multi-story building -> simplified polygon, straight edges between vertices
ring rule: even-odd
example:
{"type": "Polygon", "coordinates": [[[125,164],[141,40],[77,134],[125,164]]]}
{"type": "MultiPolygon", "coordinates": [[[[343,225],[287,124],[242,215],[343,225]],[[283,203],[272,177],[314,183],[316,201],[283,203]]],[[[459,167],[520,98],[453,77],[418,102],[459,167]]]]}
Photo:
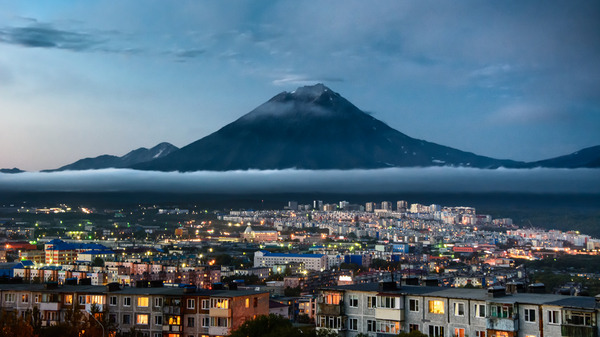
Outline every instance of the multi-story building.
{"type": "Polygon", "coordinates": [[[328,257],[324,254],[295,254],[273,253],[261,250],[254,253],[254,267],[272,267],[277,264],[303,263],[306,269],[311,270],[322,271],[328,269],[328,257]]]}
{"type": "Polygon", "coordinates": [[[571,337],[578,336],[599,337],[598,331],[600,308],[600,298],[528,293],[507,294],[503,287],[495,287],[487,290],[413,286],[398,287],[395,282],[387,282],[333,287],[322,289],[318,298],[316,320],[317,328],[325,328],[332,329],[347,337],[352,337],[361,333],[378,337],[395,335],[401,332],[420,331],[432,337],[451,336],[461,337],[470,336],[480,337],[555,336],[571,337]]]}
{"type": "Polygon", "coordinates": [[[148,287],[148,282],[141,282],[139,287],[121,287],[117,284],[109,284],[108,286],[70,285],[59,286],[55,283],[45,284],[0,284],[0,306],[2,310],[14,310],[21,315],[35,307],[39,308],[43,326],[53,325],[64,319],[68,309],[77,309],[90,314],[94,309],[108,314],[109,321],[117,325],[117,331],[126,332],[133,328],[140,331],[145,336],[157,337],[222,336],[227,335],[246,321],[260,315],[269,315],[269,301],[268,292],[259,292],[252,290],[205,290],[192,287],[163,287],[161,282],[151,284],[157,287],[148,287]]]}

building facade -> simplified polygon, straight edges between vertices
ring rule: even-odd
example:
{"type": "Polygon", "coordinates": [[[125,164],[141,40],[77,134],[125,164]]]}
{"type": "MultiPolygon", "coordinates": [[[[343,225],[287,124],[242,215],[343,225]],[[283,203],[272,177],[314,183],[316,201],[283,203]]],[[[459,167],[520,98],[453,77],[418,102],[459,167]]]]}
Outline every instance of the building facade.
{"type": "Polygon", "coordinates": [[[0,309],[16,311],[18,315],[24,315],[26,311],[38,307],[43,326],[53,325],[64,320],[68,309],[76,309],[88,314],[95,309],[108,315],[109,321],[116,325],[118,331],[126,332],[133,328],[140,331],[144,336],[157,337],[180,337],[225,336],[245,322],[258,316],[269,314],[269,293],[245,290],[205,290],[192,287],[163,287],[161,283],[153,283],[155,287],[142,282],[140,287],[120,287],[117,283],[106,286],[78,285],[36,284],[0,284],[0,309]]]}
{"type": "Polygon", "coordinates": [[[325,288],[321,290],[317,302],[316,324],[318,329],[332,329],[347,337],[353,337],[361,333],[376,337],[394,336],[401,332],[420,331],[431,337],[543,337],[552,336],[573,337],[577,336],[598,337],[598,316],[600,312],[600,298],[524,293],[506,294],[505,288],[479,289],[467,289],[413,286],[398,287],[393,281],[380,284],[365,284],[325,288]]]}

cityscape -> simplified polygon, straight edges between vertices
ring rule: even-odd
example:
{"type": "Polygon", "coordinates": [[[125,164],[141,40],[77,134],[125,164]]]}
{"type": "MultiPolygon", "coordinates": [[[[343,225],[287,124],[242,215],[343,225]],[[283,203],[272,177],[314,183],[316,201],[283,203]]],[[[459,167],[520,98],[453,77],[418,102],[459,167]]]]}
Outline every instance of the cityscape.
{"type": "Polygon", "coordinates": [[[2,0],[0,7],[0,337],[600,337],[600,33],[600,1],[492,1],[330,0],[326,1],[138,0],[34,1],[2,0]]]}
{"type": "Polygon", "coordinates": [[[21,318],[36,312],[39,316],[37,332],[64,325],[71,309],[98,315],[108,335],[138,333],[144,336],[226,336],[259,315],[278,315],[300,326],[352,336],[363,334],[396,334],[417,330],[432,336],[512,336],[527,335],[595,336],[600,288],[600,239],[578,232],[516,226],[511,218],[479,214],[474,207],[411,203],[407,200],[369,202],[362,204],[316,200],[306,204],[291,201],[276,210],[214,210],[164,205],[140,205],[124,209],[106,209],[63,204],[47,206],[2,205],[0,220],[3,238],[0,295],[3,310],[15,310],[21,318]]]}

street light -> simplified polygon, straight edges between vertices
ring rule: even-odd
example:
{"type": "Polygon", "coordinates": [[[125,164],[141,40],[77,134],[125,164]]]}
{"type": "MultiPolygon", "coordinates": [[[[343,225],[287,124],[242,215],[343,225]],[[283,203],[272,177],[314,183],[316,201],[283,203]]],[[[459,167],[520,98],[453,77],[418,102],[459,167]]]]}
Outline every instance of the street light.
{"type": "Polygon", "coordinates": [[[87,311],[94,320],[101,326],[102,330],[102,336],[104,337],[105,335],[105,331],[104,326],[94,315],[91,311],[87,311]]]}

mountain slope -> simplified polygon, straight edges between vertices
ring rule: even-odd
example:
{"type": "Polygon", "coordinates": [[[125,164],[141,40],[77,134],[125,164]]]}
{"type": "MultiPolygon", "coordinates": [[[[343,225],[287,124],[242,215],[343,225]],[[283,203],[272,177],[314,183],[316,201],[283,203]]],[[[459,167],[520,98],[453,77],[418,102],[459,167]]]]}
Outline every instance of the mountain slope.
{"type": "Polygon", "coordinates": [[[507,160],[499,160],[412,138],[390,127],[362,111],[338,94],[321,84],[299,88],[292,93],[282,92],[252,111],[214,133],[188,145],[162,158],[131,166],[137,169],[167,171],[183,171],[212,170],[216,171],[258,169],[344,169],[428,166],[457,166],[487,168],[505,167],[523,167],[524,163],[507,160]]]}
{"type": "Polygon", "coordinates": [[[7,169],[9,168],[2,168],[1,170],[0,168],[0,173],[11,174],[19,173],[26,172],[17,168],[7,169]]]}
{"type": "Polygon", "coordinates": [[[92,158],[85,158],[53,170],[47,170],[44,172],[72,170],[84,170],[110,168],[125,168],[137,164],[150,161],[159,158],[163,157],[179,149],[178,148],[169,143],[163,142],[150,149],[142,147],[132,151],[121,157],[119,157],[112,155],[103,155],[92,158]]]}
{"type": "Polygon", "coordinates": [[[571,154],[548,159],[530,163],[531,166],[538,167],[565,168],[600,168],[600,145],[597,146],[589,147],[578,151],[571,154]]]}

